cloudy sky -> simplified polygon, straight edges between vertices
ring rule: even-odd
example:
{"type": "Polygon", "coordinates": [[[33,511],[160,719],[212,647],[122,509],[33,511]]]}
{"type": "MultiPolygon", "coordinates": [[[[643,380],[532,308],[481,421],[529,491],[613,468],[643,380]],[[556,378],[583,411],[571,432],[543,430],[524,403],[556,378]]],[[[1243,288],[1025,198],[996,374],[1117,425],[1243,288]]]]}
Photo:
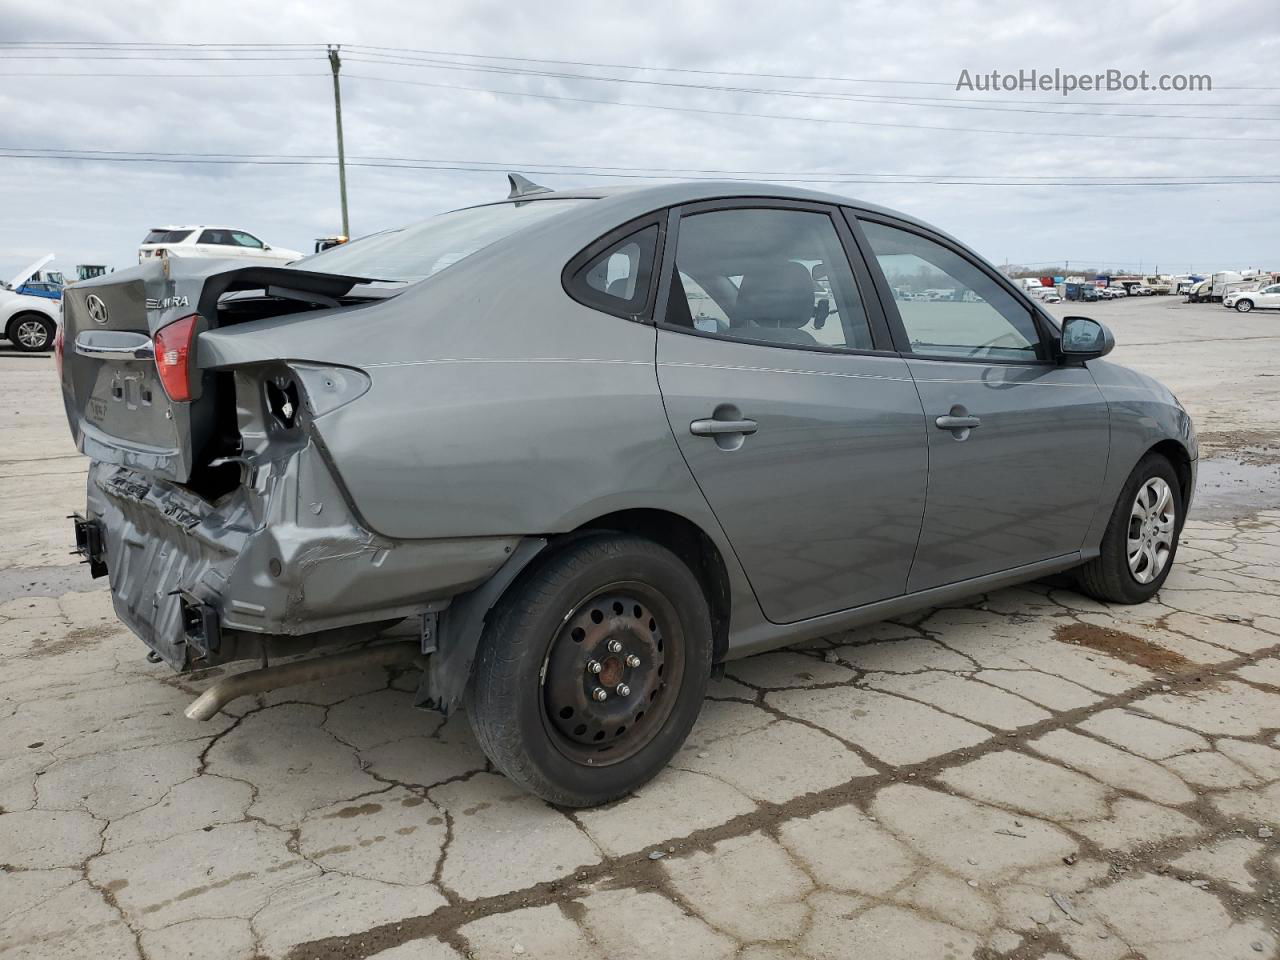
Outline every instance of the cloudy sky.
{"type": "Polygon", "coordinates": [[[504,169],[522,170],[553,187],[709,175],[838,182],[808,185],[906,210],[947,229],[996,262],[1101,264],[1175,272],[1280,265],[1280,34],[1273,0],[1208,3],[863,2],[759,3],[743,0],[629,4],[446,2],[394,0],[276,2],[0,0],[0,275],[52,250],[68,274],[82,262],[129,266],[147,229],[169,223],[218,223],[242,227],[277,245],[301,249],[340,228],[331,79],[322,44],[343,43],[343,97],[352,234],[357,235],[505,195],[504,169]],[[1076,93],[956,91],[959,74],[1057,69],[1078,74],[1106,71],[1209,74],[1213,92],[1076,93]],[[138,155],[181,155],[220,162],[138,162],[138,155]],[[34,159],[32,153],[90,156],[100,159],[34,159]],[[118,44],[232,45],[165,49],[118,44]],[[76,49],[31,44],[82,42],[76,49]]]}

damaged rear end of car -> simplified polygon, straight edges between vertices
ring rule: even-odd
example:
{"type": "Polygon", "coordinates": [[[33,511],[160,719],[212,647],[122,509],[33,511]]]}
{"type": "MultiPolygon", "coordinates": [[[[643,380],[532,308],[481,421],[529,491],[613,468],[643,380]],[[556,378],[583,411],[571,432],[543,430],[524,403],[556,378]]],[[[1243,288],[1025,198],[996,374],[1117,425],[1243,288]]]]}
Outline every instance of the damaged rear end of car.
{"type": "Polygon", "coordinates": [[[303,270],[159,258],[67,290],[58,356],[67,415],[79,450],[91,458],[85,515],[74,517],[77,545],[95,576],[109,576],[115,613],[168,665],[181,672],[241,659],[263,659],[367,640],[406,620],[415,651],[431,650],[433,616],[455,596],[488,579],[509,557],[518,541],[512,538],[405,540],[371,530],[345,488],[324,442],[324,417],[370,393],[371,375],[348,360],[354,330],[372,330],[397,289],[354,277],[303,270]]]}

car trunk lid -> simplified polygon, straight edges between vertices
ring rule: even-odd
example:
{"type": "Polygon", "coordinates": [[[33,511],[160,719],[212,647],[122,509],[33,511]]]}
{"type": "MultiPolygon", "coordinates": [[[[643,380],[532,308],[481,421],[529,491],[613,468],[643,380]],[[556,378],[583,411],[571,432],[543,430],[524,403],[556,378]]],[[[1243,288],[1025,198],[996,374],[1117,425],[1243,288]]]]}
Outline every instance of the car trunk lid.
{"type": "Polygon", "coordinates": [[[196,342],[203,332],[235,321],[236,314],[221,310],[219,304],[225,293],[256,289],[279,301],[272,311],[277,314],[332,307],[364,279],[260,265],[234,268],[234,261],[160,258],[67,288],[63,304],[62,387],[67,415],[79,449],[94,460],[125,466],[159,478],[185,484],[206,460],[219,431],[219,415],[228,409],[219,395],[231,389],[226,377],[198,366],[196,342]],[[192,393],[191,400],[171,400],[157,368],[157,334],[166,327],[196,316],[188,355],[177,356],[161,339],[160,361],[187,363],[192,393]]]}

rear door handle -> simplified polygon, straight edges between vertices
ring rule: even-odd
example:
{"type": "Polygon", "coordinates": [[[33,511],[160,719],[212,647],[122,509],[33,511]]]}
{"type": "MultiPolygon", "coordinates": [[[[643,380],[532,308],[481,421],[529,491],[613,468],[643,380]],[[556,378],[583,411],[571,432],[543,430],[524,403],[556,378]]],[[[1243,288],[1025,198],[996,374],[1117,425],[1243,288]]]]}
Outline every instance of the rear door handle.
{"type": "Polygon", "coordinates": [[[939,429],[954,430],[977,428],[981,423],[980,417],[972,416],[943,415],[936,418],[935,424],[939,429]]]}
{"type": "Polygon", "coordinates": [[[696,436],[713,436],[731,434],[752,435],[757,431],[758,425],[756,421],[748,419],[730,420],[708,419],[699,419],[691,422],[689,427],[690,433],[696,436]]]}

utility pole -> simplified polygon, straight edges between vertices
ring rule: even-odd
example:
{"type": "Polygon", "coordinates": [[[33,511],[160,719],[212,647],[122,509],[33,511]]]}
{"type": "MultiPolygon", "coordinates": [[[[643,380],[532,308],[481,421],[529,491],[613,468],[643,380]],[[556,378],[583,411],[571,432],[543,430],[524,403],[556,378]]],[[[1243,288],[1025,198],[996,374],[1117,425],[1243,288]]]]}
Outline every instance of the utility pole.
{"type": "Polygon", "coordinates": [[[341,66],[339,53],[340,45],[328,45],[328,55],[332,71],[335,109],[342,222],[342,232],[345,237],[350,237],[345,169],[345,155],[342,120],[341,99],[339,74],[341,66]]]}

